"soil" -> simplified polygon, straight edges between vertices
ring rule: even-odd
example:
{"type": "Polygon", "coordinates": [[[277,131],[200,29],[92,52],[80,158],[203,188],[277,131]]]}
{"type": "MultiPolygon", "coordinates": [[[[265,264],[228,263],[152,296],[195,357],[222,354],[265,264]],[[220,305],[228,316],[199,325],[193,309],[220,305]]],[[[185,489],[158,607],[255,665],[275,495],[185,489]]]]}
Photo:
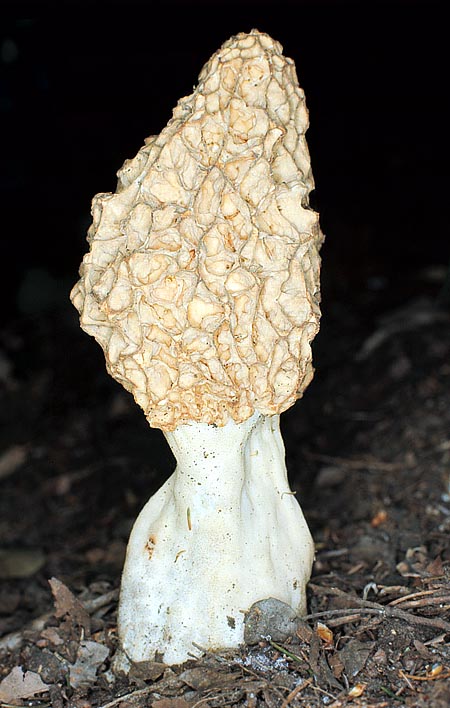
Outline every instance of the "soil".
{"type": "Polygon", "coordinates": [[[434,293],[422,299],[401,297],[393,310],[384,293],[376,290],[356,298],[357,305],[325,297],[322,329],[314,345],[316,376],[304,398],[282,417],[289,475],[316,541],[317,554],[308,594],[308,616],[298,621],[296,631],[282,642],[267,638],[234,654],[208,655],[177,668],[154,662],[136,666],[128,679],[115,677],[110,667],[116,648],[116,612],[119,583],[128,534],[139,509],[172,470],[174,461],[160,431],[151,430],[130,396],[106,375],[101,351],[81,330],[69,306],[16,319],[1,332],[0,469],[0,697],[4,704],[85,708],[96,707],[215,708],[221,706],[284,708],[291,706],[432,706],[439,708],[450,705],[450,318],[447,310],[436,306],[434,293]]]}

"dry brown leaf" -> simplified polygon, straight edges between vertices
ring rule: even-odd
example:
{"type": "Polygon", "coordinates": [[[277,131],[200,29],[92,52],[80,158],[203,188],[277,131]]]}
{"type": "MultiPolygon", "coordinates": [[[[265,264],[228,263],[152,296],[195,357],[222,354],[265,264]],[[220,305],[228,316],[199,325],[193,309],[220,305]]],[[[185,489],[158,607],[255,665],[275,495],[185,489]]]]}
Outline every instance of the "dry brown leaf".
{"type": "Polygon", "coordinates": [[[345,673],[346,673],[350,680],[354,679],[359,672],[363,669],[373,649],[373,644],[370,642],[362,642],[352,637],[343,647],[339,652],[339,656],[344,666],[345,673]]]}
{"type": "Polygon", "coordinates": [[[23,671],[22,666],[15,666],[12,670],[0,683],[0,702],[7,704],[21,705],[22,699],[30,698],[36,695],[44,692],[48,690],[49,686],[43,682],[39,674],[31,671],[23,671]]]}
{"type": "Polygon", "coordinates": [[[297,636],[302,642],[309,643],[313,634],[313,631],[309,625],[305,622],[299,621],[297,626],[296,633],[297,636]]]}
{"type": "Polygon", "coordinates": [[[133,662],[129,674],[129,679],[137,679],[154,681],[162,675],[167,667],[167,665],[163,663],[154,661],[133,662]]]}
{"type": "Polygon", "coordinates": [[[353,686],[349,691],[347,695],[351,698],[356,698],[360,697],[363,693],[366,687],[366,684],[358,683],[353,686]]]}
{"type": "Polygon", "coordinates": [[[388,514],[387,514],[386,510],[382,509],[375,514],[371,520],[371,525],[373,528],[377,528],[386,522],[388,518],[388,514]]]}
{"type": "Polygon", "coordinates": [[[187,685],[195,690],[203,690],[211,688],[215,688],[232,685],[240,675],[237,673],[228,673],[209,668],[199,667],[197,668],[187,669],[180,674],[179,678],[187,685]]]}
{"type": "Polygon", "coordinates": [[[105,645],[89,640],[80,641],[76,662],[69,667],[70,682],[71,688],[78,688],[87,687],[93,684],[96,680],[97,670],[109,655],[109,650],[105,645]]]}
{"type": "Polygon", "coordinates": [[[40,636],[45,640],[55,646],[59,646],[64,644],[64,640],[60,634],[55,627],[48,627],[42,631],[40,636]]]}
{"type": "Polygon", "coordinates": [[[429,675],[434,678],[435,677],[439,676],[443,671],[444,668],[442,664],[437,664],[432,667],[432,668],[429,675]]]}
{"type": "Polygon", "coordinates": [[[335,653],[328,657],[328,662],[331,669],[335,678],[338,679],[341,677],[344,669],[344,665],[338,653],[335,653]]]}
{"type": "Polygon", "coordinates": [[[427,565],[426,568],[427,573],[431,576],[441,576],[444,572],[442,559],[439,555],[427,565]]]}
{"type": "Polygon", "coordinates": [[[49,583],[54,597],[55,609],[55,617],[61,618],[67,615],[71,623],[75,624],[83,628],[86,634],[90,635],[90,618],[88,613],[82,604],[64,584],[56,578],[50,578],[49,583]]]}
{"type": "Polygon", "coordinates": [[[323,641],[327,644],[331,644],[333,641],[333,632],[324,624],[318,621],[316,630],[317,634],[320,638],[323,641]]]}

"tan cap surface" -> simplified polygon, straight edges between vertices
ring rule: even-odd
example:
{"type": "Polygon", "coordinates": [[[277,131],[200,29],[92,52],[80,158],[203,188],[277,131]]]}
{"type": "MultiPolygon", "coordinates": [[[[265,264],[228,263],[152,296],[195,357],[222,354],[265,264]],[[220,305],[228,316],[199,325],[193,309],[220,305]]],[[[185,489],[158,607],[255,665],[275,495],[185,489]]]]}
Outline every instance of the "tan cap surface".
{"type": "Polygon", "coordinates": [[[230,38],[203,68],[193,94],[180,100],[169,123],[159,136],[150,138],[136,156],[121,167],[116,194],[97,194],[92,205],[93,222],[87,235],[91,247],[80,268],[80,279],[70,294],[84,330],[96,338],[104,350],[109,373],[131,391],[152,426],[168,430],[190,421],[224,424],[231,418],[240,423],[257,411],[268,415],[282,412],[292,405],[309,383],[313,374],[310,343],[319,328],[319,250],[322,240],[317,213],[308,207],[308,194],[314,186],[305,136],[309,116],[292,61],[282,55],[282,47],[265,34],[255,31],[230,38]]]}

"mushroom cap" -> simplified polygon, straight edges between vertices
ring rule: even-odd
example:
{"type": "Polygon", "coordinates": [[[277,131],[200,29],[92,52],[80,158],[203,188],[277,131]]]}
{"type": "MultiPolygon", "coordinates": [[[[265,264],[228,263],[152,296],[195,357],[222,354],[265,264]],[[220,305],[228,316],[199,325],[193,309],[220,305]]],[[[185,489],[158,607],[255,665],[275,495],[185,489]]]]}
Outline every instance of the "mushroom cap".
{"type": "Polygon", "coordinates": [[[118,173],[117,192],[98,194],[92,202],[93,222],[86,237],[91,246],[80,267],[80,279],[71,292],[72,302],[79,311],[81,326],[103,346],[108,372],[131,392],[152,426],[168,430],[191,421],[225,425],[230,418],[239,424],[256,412],[272,415],[286,410],[300,397],[313,376],[311,341],[318,331],[320,314],[319,250],[322,240],[318,214],[309,207],[309,194],[314,185],[305,135],[309,118],[293,61],[283,56],[281,45],[257,30],[229,39],[202,69],[195,92],[179,101],[167,126],[158,136],[149,138],[133,160],[126,161],[118,173]]]}

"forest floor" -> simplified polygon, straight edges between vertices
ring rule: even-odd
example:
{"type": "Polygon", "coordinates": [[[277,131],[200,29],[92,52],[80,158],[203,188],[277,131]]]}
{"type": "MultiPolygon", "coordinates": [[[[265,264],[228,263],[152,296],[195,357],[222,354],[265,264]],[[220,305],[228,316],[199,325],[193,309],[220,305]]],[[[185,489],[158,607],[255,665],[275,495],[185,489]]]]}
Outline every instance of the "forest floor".
{"type": "Polygon", "coordinates": [[[136,667],[128,679],[114,677],[110,666],[117,645],[116,614],[119,583],[128,534],[140,508],[175,465],[161,432],[150,429],[131,397],[106,375],[100,349],[79,330],[75,314],[68,309],[18,319],[1,331],[0,345],[0,704],[87,708],[95,707],[214,708],[222,706],[285,708],[289,706],[448,707],[450,699],[450,316],[427,299],[415,299],[378,313],[364,306],[329,305],[314,347],[316,377],[302,400],[282,416],[289,474],[316,542],[316,559],[308,592],[308,616],[299,621],[295,634],[282,640],[266,639],[232,654],[206,654],[177,668],[154,662],[136,667]]]}

